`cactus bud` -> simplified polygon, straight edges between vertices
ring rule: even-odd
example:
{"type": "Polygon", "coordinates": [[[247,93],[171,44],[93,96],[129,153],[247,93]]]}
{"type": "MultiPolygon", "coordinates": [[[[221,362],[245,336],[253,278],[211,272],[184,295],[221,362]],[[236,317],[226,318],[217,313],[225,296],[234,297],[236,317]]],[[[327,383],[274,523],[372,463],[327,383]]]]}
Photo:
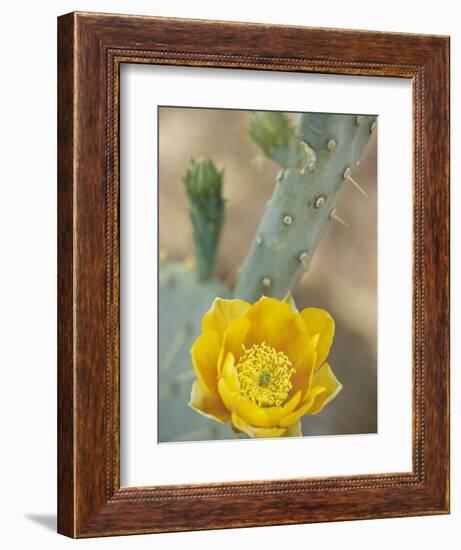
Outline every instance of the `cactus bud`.
{"type": "Polygon", "coordinates": [[[185,184],[188,194],[200,197],[215,195],[220,195],[221,191],[223,176],[223,172],[218,171],[211,160],[207,159],[191,159],[191,163],[183,180],[185,184]]]}
{"type": "Polygon", "coordinates": [[[224,202],[222,194],[223,171],[218,171],[210,159],[193,159],[183,179],[191,206],[190,215],[193,228],[193,234],[197,267],[200,279],[205,280],[212,277],[217,253],[217,248],[224,218],[224,202]]]}
{"type": "Polygon", "coordinates": [[[257,111],[250,113],[249,122],[249,133],[252,138],[259,146],[268,158],[278,163],[284,168],[303,168],[308,162],[305,148],[300,142],[294,130],[290,125],[285,115],[282,112],[257,111]]]}

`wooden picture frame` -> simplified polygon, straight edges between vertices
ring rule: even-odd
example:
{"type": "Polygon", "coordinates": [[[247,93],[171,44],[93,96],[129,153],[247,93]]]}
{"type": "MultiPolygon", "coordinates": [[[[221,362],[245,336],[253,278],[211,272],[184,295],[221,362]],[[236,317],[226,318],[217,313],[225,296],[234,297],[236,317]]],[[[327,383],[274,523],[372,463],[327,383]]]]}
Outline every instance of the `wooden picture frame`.
{"type": "Polygon", "coordinates": [[[58,19],[58,233],[58,398],[58,532],[71,537],[91,537],[112,535],[437,514],[449,512],[449,37],[341,30],[84,13],[71,13],[58,19]],[[134,63],[248,69],[407,78],[412,80],[414,116],[413,137],[414,194],[413,305],[413,470],[393,474],[147,487],[120,487],[119,272],[119,71],[122,63],[134,63]]]}

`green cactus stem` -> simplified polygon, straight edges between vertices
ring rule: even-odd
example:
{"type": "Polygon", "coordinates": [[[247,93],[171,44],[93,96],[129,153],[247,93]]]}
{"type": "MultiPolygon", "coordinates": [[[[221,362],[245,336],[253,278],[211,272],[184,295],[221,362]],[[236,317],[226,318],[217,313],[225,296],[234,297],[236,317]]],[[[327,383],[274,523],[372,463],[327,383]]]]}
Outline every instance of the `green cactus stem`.
{"type": "MultiPolygon", "coordinates": [[[[282,170],[278,173],[275,189],[263,216],[255,238],[240,274],[234,293],[235,297],[254,302],[264,295],[282,299],[295,287],[306,270],[317,246],[331,218],[335,216],[335,210],[344,184],[350,176],[350,172],[357,164],[376,124],[375,116],[323,114],[301,114],[295,142],[289,145],[293,148],[292,157],[302,146],[309,156],[306,166],[288,167],[282,163],[282,170]]],[[[286,127],[279,121],[276,127],[280,137],[276,140],[274,127],[266,143],[287,143],[286,127]]],[[[263,143],[261,128],[259,132],[251,131],[267,156],[275,160],[274,149],[263,143]]]]}
{"type": "Polygon", "coordinates": [[[211,160],[205,159],[192,159],[186,174],[183,179],[190,203],[190,214],[193,230],[193,234],[198,273],[201,280],[206,280],[212,277],[215,265],[218,245],[224,217],[224,202],[222,196],[222,190],[223,172],[218,171],[211,160]]]}

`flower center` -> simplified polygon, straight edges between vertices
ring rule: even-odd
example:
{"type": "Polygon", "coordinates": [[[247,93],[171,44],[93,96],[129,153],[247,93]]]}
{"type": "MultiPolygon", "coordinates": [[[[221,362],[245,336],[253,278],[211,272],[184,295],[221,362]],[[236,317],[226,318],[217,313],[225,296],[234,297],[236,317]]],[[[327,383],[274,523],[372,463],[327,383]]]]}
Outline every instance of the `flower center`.
{"type": "Polygon", "coordinates": [[[278,406],[285,402],[292,387],[291,377],[295,370],[285,353],[276,351],[273,347],[263,342],[264,343],[252,345],[249,349],[242,345],[243,351],[239,361],[236,367],[239,375],[241,393],[259,406],[263,407],[278,406]]]}

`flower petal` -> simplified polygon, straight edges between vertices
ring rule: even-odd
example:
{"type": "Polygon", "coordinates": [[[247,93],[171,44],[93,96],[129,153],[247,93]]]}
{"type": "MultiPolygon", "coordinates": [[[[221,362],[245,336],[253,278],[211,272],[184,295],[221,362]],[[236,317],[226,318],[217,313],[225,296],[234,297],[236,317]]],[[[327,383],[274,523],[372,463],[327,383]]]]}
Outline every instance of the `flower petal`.
{"type": "Polygon", "coordinates": [[[222,372],[221,374],[231,392],[240,392],[240,383],[237,370],[235,366],[235,359],[232,353],[228,352],[222,367],[222,372]]]}
{"type": "Polygon", "coordinates": [[[239,299],[229,300],[220,298],[216,298],[213,303],[209,311],[202,317],[202,331],[215,330],[218,334],[222,335],[228,327],[232,321],[240,317],[250,308],[250,304],[247,302],[239,299]]]}
{"type": "Polygon", "coordinates": [[[289,341],[290,334],[289,333],[292,315],[291,309],[288,304],[275,299],[263,296],[259,301],[252,305],[250,309],[245,313],[245,317],[249,320],[251,325],[246,342],[247,347],[265,342],[279,351],[283,349],[284,344],[289,341]]]}
{"type": "Polygon", "coordinates": [[[324,363],[322,367],[318,371],[312,383],[312,391],[316,388],[324,388],[323,392],[317,394],[314,400],[311,408],[308,413],[311,414],[316,414],[319,412],[338,395],[342,388],[342,384],[338,381],[330,367],[327,363],[324,363]]]}
{"type": "Polygon", "coordinates": [[[302,391],[303,396],[307,395],[310,387],[316,361],[317,354],[315,348],[315,343],[313,339],[309,337],[306,329],[299,314],[294,314],[292,322],[291,339],[288,343],[287,349],[282,350],[287,354],[295,370],[292,376],[291,381],[293,385],[291,392],[302,391]]]}
{"type": "Polygon", "coordinates": [[[258,427],[273,427],[277,425],[280,419],[288,415],[294,411],[300,402],[301,396],[301,392],[299,390],[284,406],[272,407],[260,407],[255,403],[244,397],[240,397],[237,401],[235,411],[238,415],[241,418],[253,426],[258,427]]]}
{"type": "Polygon", "coordinates": [[[231,419],[233,426],[239,431],[247,434],[248,436],[258,438],[272,438],[279,437],[285,433],[286,429],[277,427],[267,428],[256,427],[252,426],[239,417],[237,414],[233,413],[231,419]]]}
{"type": "Polygon", "coordinates": [[[321,387],[313,388],[311,389],[306,400],[301,407],[296,410],[279,421],[279,425],[283,427],[287,427],[291,425],[297,421],[305,414],[309,412],[314,403],[314,402],[318,395],[326,391],[325,388],[320,386],[321,387]]]}
{"type": "Polygon", "coordinates": [[[293,387],[289,396],[293,395],[301,388],[304,394],[308,391],[315,361],[315,349],[313,342],[300,314],[292,311],[289,304],[271,298],[263,297],[260,301],[253,305],[243,317],[250,319],[251,325],[244,344],[248,347],[264,342],[287,355],[295,371],[292,378],[293,387]]]}
{"type": "Polygon", "coordinates": [[[225,407],[221,399],[220,398],[210,394],[205,390],[199,380],[195,380],[192,386],[190,402],[189,405],[196,411],[204,416],[218,421],[222,423],[227,422],[230,418],[230,413],[225,407]]]}
{"type": "Polygon", "coordinates": [[[306,353],[312,354],[314,349],[310,341],[309,334],[299,313],[293,312],[284,330],[284,339],[280,344],[278,351],[283,351],[289,358],[293,366],[296,368],[299,361],[304,361],[306,358],[306,353]]]}
{"type": "Polygon", "coordinates": [[[333,340],[335,329],[334,321],[332,318],[325,310],[317,308],[305,308],[300,314],[310,336],[320,335],[317,345],[317,355],[316,368],[323,364],[328,355],[333,340]]]}
{"type": "Polygon", "coordinates": [[[223,362],[227,357],[228,353],[231,353],[237,361],[241,354],[243,349],[243,345],[250,329],[250,321],[245,317],[240,317],[232,322],[226,330],[224,334],[222,345],[219,356],[218,365],[218,375],[220,375],[223,362]]]}
{"type": "Polygon", "coordinates": [[[218,391],[221,398],[226,408],[231,412],[235,411],[237,406],[238,401],[240,398],[240,392],[232,391],[229,387],[225,379],[221,378],[218,382],[218,391]]]}
{"type": "Polygon", "coordinates": [[[220,337],[216,331],[209,330],[201,334],[194,343],[191,349],[192,360],[193,366],[198,378],[208,393],[217,395],[217,365],[220,352],[220,337]]]}

